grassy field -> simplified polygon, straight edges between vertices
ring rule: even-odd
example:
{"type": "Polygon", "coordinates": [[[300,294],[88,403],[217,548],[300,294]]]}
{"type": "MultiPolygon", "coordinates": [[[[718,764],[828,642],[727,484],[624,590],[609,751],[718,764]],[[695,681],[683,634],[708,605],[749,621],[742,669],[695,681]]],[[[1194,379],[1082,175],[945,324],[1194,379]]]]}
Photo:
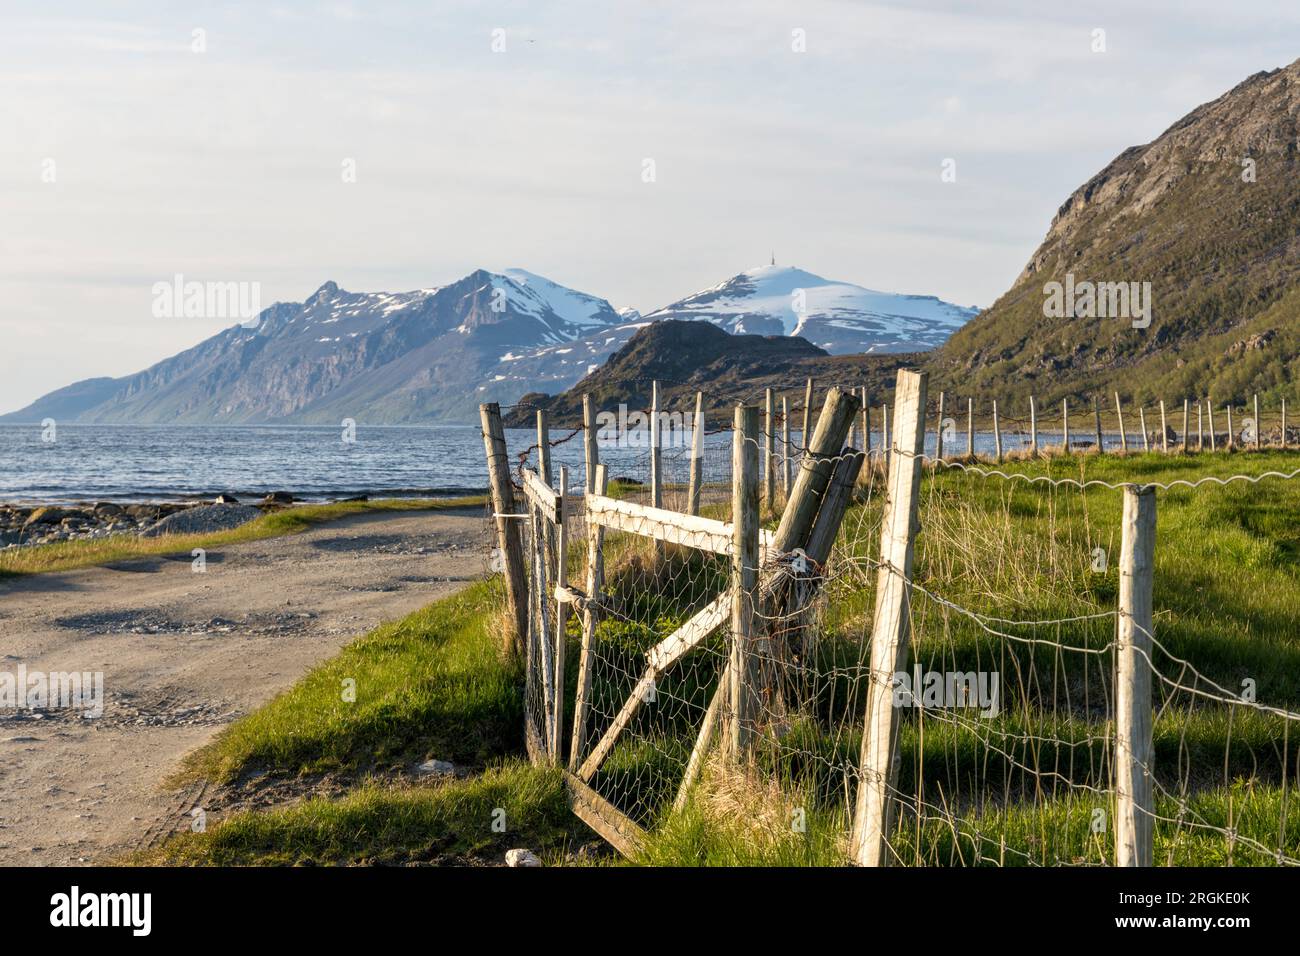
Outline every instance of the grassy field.
{"type": "MultiPolygon", "coordinates": [[[[341,800],[316,799],[284,811],[239,814],[206,834],[184,834],[142,863],[419,862],[530,846],[557,862],[590,833],[567,814],[558,778],[526,767],[521,759],[522,677],[495,655],[501,593],[486,582],[363,638],[192,758],[183,772],[226,781],[262,768],[287,776],[336,769],[377,777],[341,800]],[[383,771],[432,755],[492,767],[482,778],[426,787],[384,784],[383,771]],[[504,835],[483,832],[483,808],[509,794],[521,829],[504,835]],[[347,676],[357,677],[358,703],[340,704],[336,687],[347,676]]],[[[900,734],[900,791],[921,800],[925,813],[902,812],[892,846],[903,862],[938,865],[1099,864],[1113,858],[1109,826],[1094,826],[1108,812],[1112,618],[1036,627],[999,625],[1002,635],[1047,637],[1043,645],[1017,643],[922,593],[913,605],[913,659],[928,670],[995,669],[1004,674],[1001,714],[977,724],[908,710],[900,734]]],[[[758,753],[757,771],[741,774],[713,761],[681,813],[667,808],[716,673],[717,647],[660,689],[662,699],[693,702],[677,710],[679,726],[645,717],[614,749],[592,785],[653,830],[641,862],[665,865],[809,865],[842,863],[845,853],[847,770],[856,762],[862,701],[859,665],[873,605],[874,575],[861,570],[878,537],[879,496],[850,510],[819,625],[818,680],[804,697],[817,705],[791,715],[780,746],[758,753]]],[[[1269,480],[1159,492],[1155,632],[1170,655],[1157,659],[1158,671],[1187,685],[1193,678],[1175,657],[1234,693],[1251,680],[1261,703],[1300,709],[1300,482],[1269,480]]],[[[1050,488],[944,470],[924,480],[915,578],[922,588],[978,615],[1039,623],[1115,609],[1121,494],[1111,489],[1050,488]],[[1098,547],[1109,557],[1104,571],[1094,570],[1098,547]]],[[[1154,763],[1162,794],[1156,831],[1156,862],[1180,865],[1269,864],[1276,849],[1300,857],[1300,817],[1290,798],[1300,754],[1287,723],[1277,717],[1158,689],[1154,763]]],[[[667,566],[651,567],[646,550],[611,537],[610,592],[641,602],[600,626],[606,710],[635,676],[638,654],[720,584],[717,565],[670,552],[667,566]],[[647,574],[669,586],[643,591],[647,574]]],[[[1189,456],[1071,457],[1006,463],[1004,470],[1063,478],[1165,482],[1300,468],[1300,454],[1252,453],[1189,456]]],[[[576,645],[569,652],[570,682],[576,680],[576,645]]]]}
{"type": "Polygon", "coordinates": [[[480,496],[449,499],[380,499],[364,502],[342,502],[314,505],[301,505],[271,512],[232,530],[211,534],[173,535],[145,538],[130,533],[89,540],[73,540],[0,551],[0,578],[18,575],[71,570],[130,558],[190,551],[194,548],[211,548],[297,533],[317,525],[355,514],[388,511],[435,510],[483,505],[487,498],[480,496]]]}

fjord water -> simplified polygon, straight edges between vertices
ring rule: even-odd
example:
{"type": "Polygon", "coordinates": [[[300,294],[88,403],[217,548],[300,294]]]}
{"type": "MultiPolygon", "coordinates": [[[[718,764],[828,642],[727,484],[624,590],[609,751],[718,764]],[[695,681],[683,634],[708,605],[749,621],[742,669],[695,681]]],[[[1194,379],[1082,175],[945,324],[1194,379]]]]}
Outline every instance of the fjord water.
{"type": "MultiPolygon", "coordinates": [[[[342,498],[361,494],[393,496],[450,495],[482,491],[488,484],[481,431],[475,426],[357,426],[354,441],[344,441],[341,428],[302,426],[158,426],[58,424],[52,436],[38,424],[0,426],[0,500],[29,502],[158,500],[212,496],[223,492],[250,498],[281,490],[309,500],[342,498]]],[[[600,455],[614,477],[648,478],[648,452],[642,448],[601,447],[600,455]]],[[[728,480],[730,432],[706,435],[706,480],[728,480]]],[[[580,435],[553,447],[553,468],[568,464],[575,487],[583,481],[583,449],[580,435]]],[[[690,447],[666,447],[663,456],[666,482],[685,481],[689,470],[690,447]]],[[[509,428],[506,436],[513,463],[536,442],[534,430],[509,428]]],[[[976,435],[977,451],[992,450],[992,435],[976,435]]],[[[1021,447],[1022,436],[1005,434],[1004,448],[1021,447]]],[[[566,438],[571,430],[554,429],[552,439],[566,438]]],[[[959,449],[964,450],[965,433],[958,436],[959,449]]],[[[935,436],[929,434],[926,442],[932,451],[935,436]]]]}

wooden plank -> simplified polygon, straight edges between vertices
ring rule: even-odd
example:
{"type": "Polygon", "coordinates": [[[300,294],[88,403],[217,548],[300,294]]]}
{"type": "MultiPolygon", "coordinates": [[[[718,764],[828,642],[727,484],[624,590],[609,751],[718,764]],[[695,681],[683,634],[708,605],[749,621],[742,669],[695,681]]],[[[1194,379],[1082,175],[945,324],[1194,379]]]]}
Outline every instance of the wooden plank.
{"type": "Polygon", "coordinates": [[[576,775],[584,781],[590,781],[612,748],[618,737],[640,709],[653,689],[659,672],[651,666],[643,674],[611,723],[586,759],[582,763],[576,775]]]}
{"type": "Polygon", "coordinates": [[[1153,757],[1152,728],[1153,573],[1156,524],[1156,498],[1153,486],[1129,486],[1124,489],[1120,570],[1119,610],[1116,655],[1116,732],[1115,753],[1116,775],[1116,866],[1150,867],[1153,863],[1153,757]]]}
{"type": "MultiPolygon", "coordinates": [[[[586,521],[611,529],[637,534],[726,556],[732,553],[732,528],[730,524],[714,519],[648,506],[596,494],[587,497],[586,506],[586,521]]],[[[770,550],[774,547],[774,532],[764,532],[761,537],[763,545],[770,550]]]]}
{"type": "Polygon", "coordinates": [[[585,823],[627,858],[633,859],[642,851],[647,839],[646,831],[612,805],[576,776],[566,772],[564,777],[571,810],[585,823]]]}
{"type": "Polygon", "coordinates": [[[900,712],[893,704],[892,683],[894,674],[905,669],[910,631],[910,594],[920,481],[922,473],[920,451],[923,442],[927,373],[901,370],[897,380],[895,437],[901,454],[893,456],[888,479],[887,514],[882,522],[880,555],[882,563],[878,579],[871,645],[871,675],[860,757],[860,775],[852,828],[851,853],[860,865],[879,866],[888,863],[887,842],[891,823],[897,768],[894,760],[900,712]]]}
{"type": "Polygon", "coordinates": [[[674,810],[679,811],[684,807],[690,791],[699,777],[707,754],[712,744],[721,713],[724,700],[728,695],[731,682],[729,663],[723,670],[718,686],[713,695],[705,714],[676,795],[674,802],[674,810]]]}
{"type": "Polygon", "coordinates": [[[523,487],[525,495],[541,512],[546,519],[553,524],[558,520],[560,495],[550,485],[531,469],[523,468],[523,487]]]}
{"type": "Polygon", "coordinates": [[[732,595],[726,592],[701,609],[680,627],[647,652],[647,665],[658,674],[662,673],[696,647],[727,621],[730,616],[732,595]]]}

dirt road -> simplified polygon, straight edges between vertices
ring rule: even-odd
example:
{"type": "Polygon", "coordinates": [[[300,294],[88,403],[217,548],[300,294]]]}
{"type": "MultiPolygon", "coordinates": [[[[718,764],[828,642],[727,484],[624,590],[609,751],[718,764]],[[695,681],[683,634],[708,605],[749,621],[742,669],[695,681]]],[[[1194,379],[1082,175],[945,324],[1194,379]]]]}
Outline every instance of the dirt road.
{"type": "Polygon", "coordinates": [[[141,845],[142,839],[187,826],[201,790],[165,794],[158,785],[185,753],[211,739],[227,723],[263,703],[357,635],[457,590],[484,572],[487,543],[481,509],[458,512],[356,515],[294,536],[236,545],[206,554],[206,572],[194,572],[190,555],[132,560],[109,566],[0,582],[0,672],[104,672],[103,715],[95,720],[67,710],[0,710],[0,865],[70,865],[93,863],[141,845]]]}

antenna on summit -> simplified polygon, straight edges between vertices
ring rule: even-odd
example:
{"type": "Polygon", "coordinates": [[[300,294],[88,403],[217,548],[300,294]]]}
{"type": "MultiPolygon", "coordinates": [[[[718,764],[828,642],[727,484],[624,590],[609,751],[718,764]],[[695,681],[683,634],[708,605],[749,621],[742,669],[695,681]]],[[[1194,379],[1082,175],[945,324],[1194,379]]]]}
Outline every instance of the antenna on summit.
{"type": "Polygon", "coordinates": [[[775,267],[775,260],[774,249],[771,254],[771,259],[770,264],[775,267]]]}

